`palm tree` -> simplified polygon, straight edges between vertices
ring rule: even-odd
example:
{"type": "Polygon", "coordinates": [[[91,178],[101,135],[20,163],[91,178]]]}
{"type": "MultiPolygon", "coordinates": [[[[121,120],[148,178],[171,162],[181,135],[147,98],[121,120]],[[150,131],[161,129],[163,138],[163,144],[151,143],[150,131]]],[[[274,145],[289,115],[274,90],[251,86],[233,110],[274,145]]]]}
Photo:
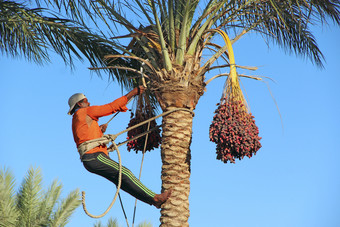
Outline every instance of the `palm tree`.
{"type": "MultiPolygon", "coordinates": [[[[143,67],[149,85],[149,93],[155,97],[163,112],[176,109],[177,110],[163,117],[161,154],[162,160],[162,190],[173,189],[172,198],[162,206],[160,222],[162,226],[188,226],[189,210],[191,142],[193,114],[191,112],[206,89],[206,84],[211,81],[205,79],[206,72],[214,73],[216,69],[223,69],[248,68],[237,65],[231,61],[228,46],[214,38],[223,31],[231,37],[231,45],[250,32],[259,34],[267,41],[281,46],[287,50],[308,58],[318,66],[323,67],[323,56],[310,29],[312,25],[327,23],[328,18],[339,26],[340,22],[340,0],[286,0],[211,0],[207,1],[191,0],[171,0],[165,1],[143,0],[121,0],[117,1],[97,0],[79,3],[72,1],[46,1],[47,6],[57,5],[58,9],[83,26],[83,16],[89,16],[93,21],[93,27],[100,31],[100,35],[93,35],[94,39],[89,39],[89,44],[98,40],[96,47],[87,51],[103,51],[95,57],[105,56],[104,61],[96,60],[105,67],[98,67],[91,62],[93,70],[104,69],[122,85],[128,88],[133,85],[133,77],[140,74],[139,68],[143,67]],[[223,63],[219,63],[216,59],[221,59],[223,63]],[[112,53],[108,47],[112,47],[112,53]]],[[[76,46],[83,52],[82,47],[76,46]]],[[[92,56],[87,54],[87,58],[92,56]]]]}
{"type": "MultiPolygon", "coordinates": [[[[142,1],[117,1],[115,5],[107,1],[100,0],[90,2],[94,13],[103,18],[104,24],[108,24],[109,38],[116,40],[118,53],[105,56],[108,65],[104,68],[113,70],[122,69],[136,73],[136,69],[142,66],[149,82],[149,89],[156,98],[163,112],[179,108],[190,110],[194,109],[199,99],[205,91],[207,82],[205,75],[208,71],[235,66],[230,61],[230,52],[226,52],[228,46],[213,39],[218,31],[223,31],[233,37],[232,44],[251,31],[260,34],[268,41],[275,43],[292,52],[307,57],[318,66],[322,66],[323,56],[310,29],[311,25],[325,23],[328,18],[340,25],[340,20],[339,16],[340,2],[336,0],[325,0],[321,1],[303,0],[276,1],[272,0],[220,0],[200,1],[196,0],[142,1]],[[115,61],[118,59],[124,59],[131,62],[132,66],[122,65],[115,61]],[[124,46],[123,38],[131,38],[124,46]],[[202,55],[211,54],[205,61],[202,55]],[[223,59],[225,63],[218,63],[216,59],[223,59]]],[[[174,111],[162,118],[162,143],[161,147],[162,169],[162,190],[173,189],[172,198],[161,208],[161,226],[188,226],[189,210],[191,142],[193,114],[189,111],[174,111]]],[[[129,77],[119,73],[114,75],[129,84],[129,77]]]]}
{"type": "Polygon", "coordinates": [[[17,193],[14,190],[15,183],[14,178],[10,171],[4,168],[4,169],[0,171],[0,226],[6,227],[33,226],[52,226],[57,227],[64,226],[68,223],[71,216],[75,210],[81,203],[78,190],[72,191],[65,199],[61,199],[60,196],[62,188],[62,185],[56,181],[52,183],[47,191],[42,190],[42,177],[39,169],[30,168],[17,193]]]}

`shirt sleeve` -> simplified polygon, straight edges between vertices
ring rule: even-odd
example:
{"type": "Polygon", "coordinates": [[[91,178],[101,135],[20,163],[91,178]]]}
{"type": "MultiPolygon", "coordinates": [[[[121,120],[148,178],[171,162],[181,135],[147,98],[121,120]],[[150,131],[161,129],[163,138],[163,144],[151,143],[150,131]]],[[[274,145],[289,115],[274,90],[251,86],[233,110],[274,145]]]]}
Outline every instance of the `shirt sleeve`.
{"type": "Polygon", "coordinates": [[[119,98],[112,102],[104,105],[98,106],[91,106],[87,108],[87,115],[88,115],[94,120],[98,121],[98,118],[109,115],[118,111],[123,112],[125,112],[129,109],[126,107],[127,101],[128,101],[126,96],[121,96],[123,97],[119,98]]]}

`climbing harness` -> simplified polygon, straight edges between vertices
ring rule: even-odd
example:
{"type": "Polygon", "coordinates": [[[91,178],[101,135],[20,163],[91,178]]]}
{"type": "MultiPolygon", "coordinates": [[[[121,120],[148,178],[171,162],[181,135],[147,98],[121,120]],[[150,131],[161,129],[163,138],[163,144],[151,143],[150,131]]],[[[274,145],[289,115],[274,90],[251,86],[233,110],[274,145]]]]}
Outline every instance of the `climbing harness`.
{"type": "MultiPolygon", "coordinates": [[[[84,154],[88,151],[98,146],[107,144],[112,143],[108,148],[108,152],[117,151],[118,158],[119,162],[119,176],[118,181],[117,190],[113,199],[111,203],[107,209],[100,215],[93,215],[87,211],[85,203],[85,193],[86,192],[82,191],[82,203],[85,213],[89,216],[93,218],[100,218],[106,215],[112,207],[115,202],[119,192],[121,185],[122,166],[120,153],[118,147],[133,140],[135,140],[143,136],[147,135],[154,130],[155,130],[162,126],[162,125],[157,126],[151,129],[148,128],[149,130],[123,142],[116,144],[114,140],[120,135],[131,130],[141,126],[154,120],[160,117],[162,117],[177,111],[186,111],[192,113],[194,116],[194,112],[192,110],[184,108],[175,108],[165,112],[157,116],[153,117],[133,126],[126,129],[116,134],[108,134],[104,135],[100,138],[87,141],[83,142],[78,148],[81,160],[84,154]]],[[[106,124],[113,119],[111,118],[106,124]]],[[[145,148],[147,140],[145,140],[145,148]]],[[[143,151],[143,157],[145,152],[143,151]]]]}
{"type": "Polygon", "coordinates": [[[88,151],[98,146],[107,144],[115,140],[115,135],[106,134],[101,137],[100,138],[87,141],[86,141],[79,145],[78,149],[79,155],[80,153],[80,157],[82,160],[82,156],[88,151]]]}

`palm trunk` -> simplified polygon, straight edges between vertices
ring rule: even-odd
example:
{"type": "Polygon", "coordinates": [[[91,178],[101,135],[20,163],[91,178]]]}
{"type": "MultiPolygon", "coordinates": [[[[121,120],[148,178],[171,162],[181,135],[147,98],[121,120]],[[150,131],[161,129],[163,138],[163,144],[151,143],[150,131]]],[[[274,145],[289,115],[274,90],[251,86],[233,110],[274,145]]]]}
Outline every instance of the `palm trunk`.
{"type": "Polygon", "coordinates": [[[163,111],[164,112],[172,110],[176,108],[186,108],[187,110],[177,110],[167,115],[163,116],[161,155],[162,159],[162,191],[167,190],[172,190],[171,196],[166,203],[162,205],[160,221],[162,227],[185,227],[189,226],[188,222],[190,210],[189,209],[190,179],[191,168],[190,170],[191,154],[190,147],[191,143],[193,114],[191,112],[195,107],[199,99],[203,95],[205,85],[203,76],[200,76],[200,66],[199,61],[187,55],[185,66],[175,66],[171,72],[162,69],[157,77],[162,79],[153,81],[152,87],[154,88],[154,93],[163,111]]]}
{"type": "MultiPolygon", "coordinates": [[[[169,200],[162,206],[160,219],[162,227],[182,227],[189,226],[188,222],[189,214],[190,173],[190,167],[191,153],[190,148],[192,133],[192,121],[193,117],[191,113],[186,111],[177,111],[163,117],[163,128],[161,152],[162,162],[162,190],[172,190],[172,194],[169,200]]],[[[169,107],[167,111],[171,109],[175,107],[169,107]]]]}

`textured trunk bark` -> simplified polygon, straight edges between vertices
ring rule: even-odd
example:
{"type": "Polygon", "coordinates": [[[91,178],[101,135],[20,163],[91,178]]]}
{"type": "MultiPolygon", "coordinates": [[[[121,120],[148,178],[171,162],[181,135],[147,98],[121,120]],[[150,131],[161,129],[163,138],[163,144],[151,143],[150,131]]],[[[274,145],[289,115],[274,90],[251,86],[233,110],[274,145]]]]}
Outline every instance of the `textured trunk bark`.
{"type": "MultiPolygon", "coordinates": [[[[190,173],[190,167],[191,153],[190,148],[192,133],[192,121],[193,117],[191,113],[186,111],[177,111],[163,117],[163,127],[161,152],[162,162],[162,190],[167,190],[172,189],[172,194],[169,200],[162,206],[160,219],[162,227],[182,227],[189,226],[188,222],[189,214],[190,173]]],[[[166,111],[173,109],[175,107],[168,107],[166,111]]]]}
{"type": "MultiPolygon", "coordinates": [[[[172,190],[172,194],[166,203],[162,205],[160,221],[162,227],[188,227],[189,211],[190,177],[191,153],[190,149],[192,134],[192,126],[193,114],[187,111],[179,110],[163,117],[161,154],[162,160],[162,190],[172,190]]],[[[186,63],[182,66],[174,64],[171,72],[164,70],[159,71],[157,75],[158,80],[152,82],[153,91],[161,107],[164,112],[178,108],[184,108],[190,111],[194,110],[199,98],[203,95],[205,86],[204,78],[201,74],[200,63],[200,59],[195,59],[191,56],[186,56],[186,63]]]]}

